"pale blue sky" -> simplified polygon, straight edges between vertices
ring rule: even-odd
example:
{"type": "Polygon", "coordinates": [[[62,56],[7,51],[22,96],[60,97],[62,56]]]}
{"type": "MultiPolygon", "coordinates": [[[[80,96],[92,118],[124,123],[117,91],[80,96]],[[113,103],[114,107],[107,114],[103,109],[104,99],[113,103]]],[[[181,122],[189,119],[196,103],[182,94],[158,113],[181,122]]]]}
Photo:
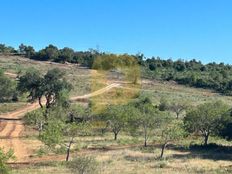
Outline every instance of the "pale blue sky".
{"type": "Polygon", "coordinates": [[[16,47],[21,43],[33,45],[36,49],[40,49],[51,43],[61,48],[65,46],[71,47],[77,50],[86,50],[89,48],[94,48],[98,45],[101,51],[107,51],[115,53],[130,53],[134,54],[141,52],[148,56],[159,56],[163,58],[176,58],[190,59],[195,58],[204,62],[209,62],[213,61],[220,62],[232,63],[232,0],[0,0],[0,13],[1,17],[0,26],[0,43],[4,43],[16,47]]]}

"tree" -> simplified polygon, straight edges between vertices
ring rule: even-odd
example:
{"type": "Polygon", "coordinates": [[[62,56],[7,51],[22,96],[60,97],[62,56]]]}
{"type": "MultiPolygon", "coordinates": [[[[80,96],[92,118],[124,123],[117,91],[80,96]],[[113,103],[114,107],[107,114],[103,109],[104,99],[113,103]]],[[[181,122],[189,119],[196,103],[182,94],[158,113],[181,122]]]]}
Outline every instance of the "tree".
{"type": "Polygon", "coordinates": [[[76,142],[74,140],[78,135],[87,133],[90,127],[90,126],[87,122],[83,122],[81,123],[75,123],[67,124],[64,130],[64,135],[68,137],[69,138],[67,142],[67,143],[64,144],[67,150],[66,157],[66,161],[69,161],[70,152],[72,144],[76,142]]]}
{"type": "Polygon", "coordinates": [[[57,100],[59,97],[60,92],[65,91],[63,90],[69,91],[72,89],[71,84],[68,83],[64,78],[64,73],[58,69],[56,67],[55,69],[49,70],[45,76],[44,75],[42,90],[44,95],[46,99],[46,108],[50,108],[51,106],[57,102],[57,100]]]}
{"type": "Polygon", "coordinates": [[[131,130],[136,131],[136,130],[138,131],[142,130],[143,135],[144,139],[144,147],[147,147],[147,142],[152,133],[156,132],[154,131],[158,129],[159,129],[160,126],[162,122],[163,113],[161,112],[155,107],[151,104],[147,103],[144,104],[140,104],[139,108],[137,110],[135,106],[134,109],[134,113],[135,113],[131,119],[130,120],[131,126],[134,128],[131,130]]]}
{"type": "Polygon", "coordinates": [[[50,45],[36,53],[34,57],[33,55],[33,59],[44,61],[50,60],[53,61],[58,59],[59,53],[59,49],[55,46],[50,44],[50,45]]]}
{"type": "Polygon", "coordinates": [[[63,62],[72,62],[74,55],[74,50],[70,48],[66,47],[60,50],[59,59],[58,57],[57,61],[65,63],[63,62]]]}
{"type": "Polygon", "coordinates": [[[57,120],[52,120],[52,119],[48,121],[47,124],[44,129],[41,133],[39,137],[40,140],[51,149],[54,149],[56,145],[61,144],[62,140],[64,139],[63,134],[63,130],[65,125],[64,124],[62,121],[55,119],[57,120]]]}
{"type": "Polygon", "coordinates": [[[162,141],[161,152],[160,158],[163,158],[165,147],[166,149],[167,144],[171,142],[171,141],[175,141],[183,137],[185,133],[183,127],[183,125],[182,121],[176,120],[172,120],[172,118],[166,117],[165,120],[164,124],[162,125],[161,134],[162,141]]]}
{"type": "Polygon", "coordinates": [[[29,101],[33,102],[38,99],[39,103],[42,109],[43,106],[42,101],[42,97],[44,93],[43,88],[44,82],[43,78],[40,73],[39,71],[33,69],[29,69],[24,75],[19,78],[19,82],[17,87],[20,92],[24,93],[28,92],[30,94],[26,97],[28,97],[29,101]]]}
{"type": "Polygon", "coordinates": [[[49,70],[42,78],[39,72],[34,70],[28,71],[27,70],[26,74],[20,77],[19,80],[18,88],[21,92],[26,93],[24,92],[29,92],[28,98],[32,101],[39,100],[39,105],[40,103],[41,108],[43,108],[42,97],[44,96],[46,100],[46,104],[45,105],[47,109],[54,105],[54,104],[58,102],[59,98],[62,93],[62,91],[67,91],[68,93],[71,89],[71,85],[64,79],[64,73],[58,69],[56,68],[51,70],[49,70]]]}
{"type": "Polygon", "coordinates": [[[184,103],[179,102],[176,102],[169,104],[168,109],[176,114],[176,118],[179,119],[180,114],[185,110],[187,109],[187,105],[184,103]]]}
{"type": "Polygon", "coordinates": [[[19,46],[19,53],[21,54],[25,54],[26,53],[25,50],[26,46],[25,45],[21,43],[19,46]]]}
{"type": "Polygon", "coordinates": [[[30,58],[34,56],[35,55],[35,51],[33,47],[31,46],[27,46],[25,49],[25,56],[28,58],[30,58]]]}
{"type": "Polygon", "coordinates": [[[126,109],[127,109],[126,106],[120,105],[110,105],[112,106],[108,106],[104,114],[103,115],[103,119],[106,120],[111,129],[114,134],[114,140],[117,140],[118,135],[120,131],[124,128],[125,128],[127,122],[128,114],[129,114],[126,109]]]}
{"type": "Polygon", "coordinates": [[[218,130],[221,126],[223,126],[225,115],[224,113],[228,111],[229,107],[221,102],[214,102],[212,103],[208,103],[202,104],[198,106],[194,109],[187,113],[186,117],[184,118],[184,122],[185,126],[189,132],[193,132],[200,133],[204,138],[204,145],[207,145],[209,136],[212,134],[216,134],[218,130]]]}
{"type": "Polygon", "coordinates": [[[218,130],[217,135],[218,135],[228,140],[232,140],[232,109],[229,109],[227,113],[223,114],[221,126],[217,128],[219,129],[218,130]]]}
{"type": "Polygon", "coordinates": [[[56,146],[56,145],[60,145],[66,148],[67,149],[66,154],[66,161],[70,160],[69,159],[71,147],[72,147],[73,143],[75,143],[75,138],[79,135],[88,133],[89,127],[90,129],[90,124],[87,122],[77,123],[73,123],[65,124],[62,120],[58,119],[56,119],[56,116],[55,116],[47,122],[47,124],[41,133],[39,137],[41,141],[51,149],[54,150],[56,146]],[[65,140],[65,137],[67,137],[67,140],[65,140]]]}
{"type": "Polygon", "coordinates": [[[24,54],[26,56],[24,57],[30,58],[34,56],[35,55],[35,51],[33,47],[31,46],[27,46],[23,44],[20,44],[19,47],[19,52],[20,54],[24,54]]]}
{"type": "Polygon", "coordinates": [[[13,47],[9,46],[7,46],[4,44],[0,44],[0,53],[3,54],[16,53],[16,51],[13,47]]]}

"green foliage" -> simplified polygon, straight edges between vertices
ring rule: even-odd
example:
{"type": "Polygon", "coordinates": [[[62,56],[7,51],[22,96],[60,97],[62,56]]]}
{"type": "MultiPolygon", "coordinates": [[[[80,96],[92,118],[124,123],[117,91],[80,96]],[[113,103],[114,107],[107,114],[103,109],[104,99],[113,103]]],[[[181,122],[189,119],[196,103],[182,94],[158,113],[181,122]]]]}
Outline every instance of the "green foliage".
{"type": "Polygon", "coordinates": [[[115,136],[114,139],[117,140],[117,136],[121,130],[122,130],[126,127],[127,123],[127,121],[131,113],[129,112],[130,110],[130,108],[125,105],[111,105],[113,106],[108,106],[108,107],[103,115],[103,119],[107,122],[115,136]]]}
{"type": "Polygon", "coordinates": [[[29,92],[28,98],[32,101],[34,101],[38,99],[41,107],[43,107],[41,100],[43,96],[46,98],[46,108],[50,108],[50,107],[58,102],[60,98],[64,99],[64,91],[69,92],[71,89],[71,84],[68,83],[64,78],[64,72],[56,68],[51,70],[50,70],[42,77],[38,71],[32,70],[27,71],[25,75],[21,76],[19,79],[18,90],[22,92],[22,93],[29,92]]]}
{"type": "Polygon", "coordinates": [[[25,124],[29,125],[36,126],[36,128],[40,131],[42,131],[43,127],[46,122],[45,116],[44,115],[46,114],[44,110],[42,109],[38,109],[40,110],[37,110],[30,112],[25,115],[23,119],[25,124]]]}
{"type": "Polygon", "coordinates": [[[35,55],[35,51],[33,47],[31,46],[27,46],[23,44],[20,44],[19,47],[19,52],[20,54],[24,54],[26,56],[24,57],[30,58],[34,56],[35,55]]]}
{"type": "MultiPolygon", "coordinates": [[[[125,54],[119,56],[115,54],[111,54],[101,53],[93,49],[87,51],[77,52],[72,49],[67,47],[60,49],[53,45],[49,45],[43,49],[37,52],[35,52],[32,46],[26,46],[22,44],[19,47],[19,53],[25,54],[25,56],[31,59],[40,60],[47,60],[59,62],[63,62],[77,63],[83,66],[96,69],[107,70],[118,68],[135,66],[135,64],[140,66],[143,71],[143,77],[156,79],[163,80],[173,80],[179,83],[196,87],[213,89],[224,94],[231,95],[232,83],[232,66],[223,64],[224,63],[216,64],[215,62],[204,65],[199,61],[194,60],[186,61],[181,59],[174,61],[170,59],[166,60],[163,60],[159,57],[155,58],[155,57],[150,58],[144,57],[144,54],[130,55],[125,54]]],[[[128,68],[127,72],[129,76],[133,76],[133,83],[137,83],[138,77],[140,75],[139,68],[134,68],[134,70],[128,68]]],[[[0,53],[18,53],[12,47],[8,47],[3,44],[0,44],[0,53]]]]}
{"type": "Polygon", "coordinates": [[[72,62],[74,55],[74,50],[70,48],[66,47],[60,50],[59,51],[59,56],[57,60],[54,61],[63,62],[72,62]]]}
{"type": "Polygon", "coordinates": [[[150,59],[146,59],[144,64],[145,66],[144,76],[149,78],[153,78],[161,80],[173,80],[181,84],[202,88],[206,88],[213,89],[219,92],[230,95],[231,93],[231,84],[232,66],[228,65],[224,65],[223,63],[218,64],[214,63],[211,63],[204,65],[199,61],[196,61],[195,59],[188,61],[179,60],[175,61],[169,60],[161,60],[159,57],[155,58],[154,57],[150,59]]]}
{"type": "Polygon", "coordinates": [[[46,108],[52,107],[50,106],[54,104],[58,101],[56,101],[61,91],[65,90],[70,91],[71,89],[71,84],[68,83],[64,78],[64,72],[60,71],[59,69],[55,68],[56,69],[49,70],[45,76],[44,75],[42,90],[45,97],[47,101],[46,104],[46,108]]]}
{"type": "Polygon", "coordinates": [[[2,73],[0,73],[0,102],[4,101],[8,101],[13,99],[13,98],[16,93],[16,83],[7,77],[2,73]]]}
{"type": "Polygon", "coordinates": [[[29,69],[24,75],[19,78],[19,82],[17,88],[20,92],[24,93],[27,92],[29,93],[28,97],[30,101],[35,101],[37,99],[42,97],[43,93],[43,79],[39,71],[33,69],[29,69]]]}
{"type": "Polygon", "coordinates": [[[131,104],[135,107],[134,108],[132,113],[134,113],[132,117],[131,117],[129,121],[131,129],[131,132],[135,133],[136,132],[140,132],[142,129],[142,133],[144,138],[144,144],[145,148],[147,145],[147,141],[151,135],[153,133],[157,130],[159,129],[162,124],[164,115],[166,113],[164,113],[160,111],[154,106],[152,104],[149,98],[145,97],[140,99],[134,103],[131,104]]]}
{"type": "Polygon", "coordinates": [[[170,118],[166,118],[165,122],[161,129],[162,129],[161,133],[162,137],[162,141],[165,143],[167,143],[173,141],[177,141],[182,138],[183,138],[185,134],[183,122],[180,120],[173,120],[170,118]]]}
{"type": "Polygon", "coordinates": [[[7,46],[4,44],[0,44],[0,54],[7,54],[12,53],[16,53],[16,51],[13,47],[9,46],[7,46]]]}
{"type": "Polygon", "coordinates": [[[0,149],[0,173],[3,174],[9,174],[10,169],[7,165],[6,162],[7,164],[8,160],[16,158],[14,156],[14,154],[13,150],[9,150],[8,152],[4,153],[3,149],[0,149]]]}
{"type": "Polygon", "coordinates": [[[45,48],[36,53],[32,58],[38,60],[46,61],[49,60],[57,60],[59,55],[59,51],[57,47],[53,45],[49,44],[51,45],[49,45],[45,48]]]}
{"type": "Polygon", "coordinates": [[[175,101],[176,102],[172,102],[167,105],[167,109],[170,111],[175,113],[176,115],[176,117],[178,120],[181,115],[188,107],[186,103],[187,102],[181,101],[183,102],[179,102],[175,101]]]}
{"type": "Polygon", "coordinates": [[[61,143],[64,137],[63,136],[63,131],[64,125],[62,121],[56,120],[57,121],[51,120],[53,121],[48,121],[48,122],[44,129],[41,133],[39,137],[42,142],[46,145],[52,149],[53,147],[54,149],[56,145],[61,143]]]}
{"type": "Polygon", "coordinates": [[[164,124],[162,125],[161,132],[161,137],[162,145],[160,158],[163,158],[164,152],[165,149],[167,144],[172,141],[177,141],[184,137],[185,135],[184,126],[182,120],[174,120],[170,117],[166,117],[165,120],[164,124]]]}
{"type": "Polygon", "coordinates": [[[218,131],[224,126],[225,122],[225,121],[228,117],[225,113],[228,111],[229,107],[221,102],[214,102],[210,103],[207,103],[200,105],[196,108],[188,112],[185,118],[184,119],[185,126],[188,131],[192,133],[194,132],[199,133],[203,136],[204,136],[204,144],[207,145],[208,138],[210,134],[218,134],[218,131]]]}
{"type": "Polygon", "coordinates": [[[169,109],[170,104],[168,100],[164,98],[161,98],[159,106],[159,110],[161,111],[165,111],[169,109]]]}
{"type": "Polygon", "coordinates": [[[38,157],[42,157],[44,155],[48,154],[48,149],[44,147],[40,147],[36,152],[36,154],[38,157]]]}

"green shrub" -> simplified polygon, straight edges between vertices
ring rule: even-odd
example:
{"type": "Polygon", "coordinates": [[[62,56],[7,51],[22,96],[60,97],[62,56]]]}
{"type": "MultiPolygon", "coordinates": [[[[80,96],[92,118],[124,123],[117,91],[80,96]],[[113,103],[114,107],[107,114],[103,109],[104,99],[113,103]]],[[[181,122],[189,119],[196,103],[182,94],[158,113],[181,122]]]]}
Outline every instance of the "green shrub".
{"type": "Polygon", "coordinates": [[[4,153],[3,149],[0,149],[0,174],[9,174],[10,168],[6,165],[8,164],[6,164],[8,160],[16,158],[14,156],[14,154],[13,150],[9,150],[8,152],[4,153]]]}

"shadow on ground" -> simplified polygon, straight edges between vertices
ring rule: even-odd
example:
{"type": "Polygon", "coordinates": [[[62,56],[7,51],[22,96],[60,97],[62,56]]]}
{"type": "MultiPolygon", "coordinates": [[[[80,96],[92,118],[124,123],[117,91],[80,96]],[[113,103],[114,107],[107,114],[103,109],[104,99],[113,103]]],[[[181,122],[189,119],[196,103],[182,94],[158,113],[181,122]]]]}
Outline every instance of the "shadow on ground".
{"type": "Polygon", "coordinates": [[[232,160],[232,146],[226,146],[214,144],[210,144],[206,146],[202,145],[198,145],[197,144],[193,145],[190,145],[188,149],[180,147],[174,146],[168,147],[171,149],[184,152],[188,152],[189,153],[180,154],[176,154],[172,155],[172,158],[195,158],[208,159],[217,161],[218,160],[228,160],[226,161],[232,160]]]}

